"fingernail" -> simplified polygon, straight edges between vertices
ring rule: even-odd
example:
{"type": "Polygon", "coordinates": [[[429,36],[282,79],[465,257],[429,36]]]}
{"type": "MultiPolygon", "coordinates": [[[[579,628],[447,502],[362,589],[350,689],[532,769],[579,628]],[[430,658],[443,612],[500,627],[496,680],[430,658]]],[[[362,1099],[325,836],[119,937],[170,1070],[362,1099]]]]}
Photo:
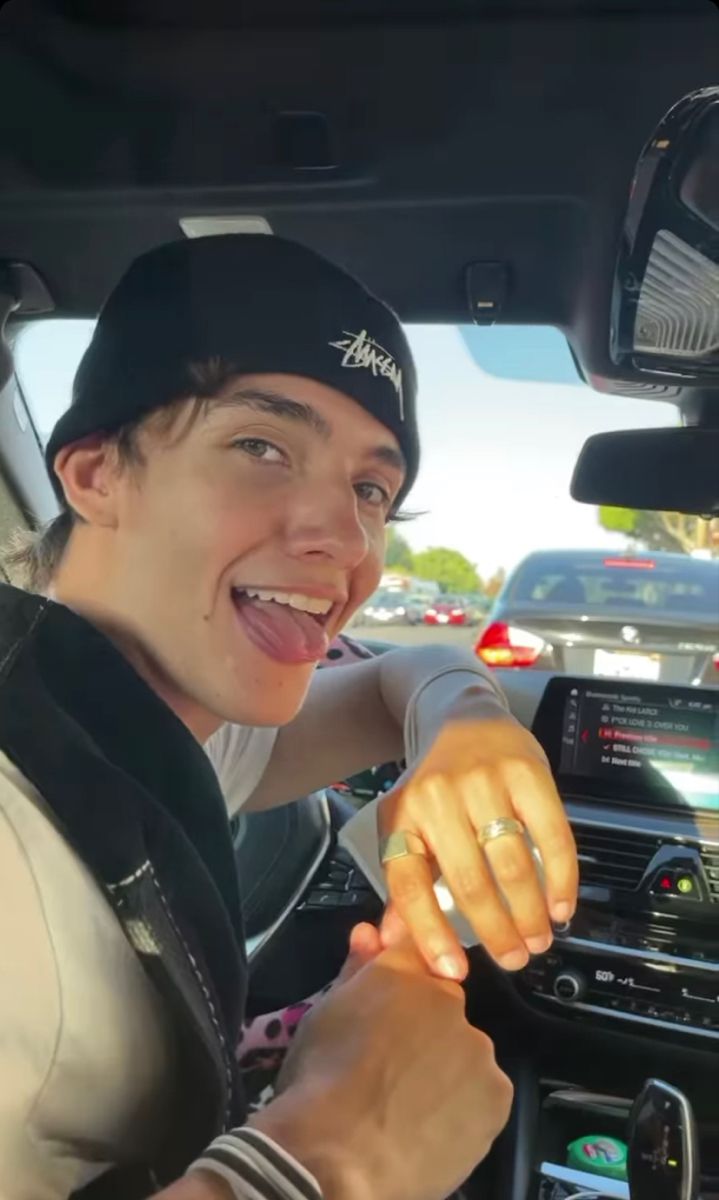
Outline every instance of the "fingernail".
{"type": "Polygon", "coordinates": [[[525,942],[527,948],[532,955],[542,954],[548,950],[552,943],[552,937],[547,935],[543,935],[534,937],[527,938],[525,942]]]}
{"type": "Polygon", "coordinates": [[[510,971],[517,971],[527,965],[529,956],[525,950],[514,950],[500,957],[499,962],[503,969],[510,971]]]}
{"type": "Polygon", "coordinates": [[[572,907],[569,902],[558,902],[552,906],[551,912],[553,920],[559,924],[563,924],[569,921],[573,913],[572,907]]]}
{"type": "Polygon", "coordinates": [[[437,970],[444,976],[451,979],[459,981],[463,980],[466,974],[465,966],[451,955],[443,955],[437,961],[437,970]]]}

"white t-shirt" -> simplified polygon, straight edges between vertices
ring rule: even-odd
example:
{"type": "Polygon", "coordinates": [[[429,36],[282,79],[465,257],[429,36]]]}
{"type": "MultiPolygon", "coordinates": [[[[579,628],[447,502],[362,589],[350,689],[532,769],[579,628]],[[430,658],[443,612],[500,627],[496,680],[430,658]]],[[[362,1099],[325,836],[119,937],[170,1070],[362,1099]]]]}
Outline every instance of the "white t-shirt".
{"type": "Polygon", "coordinates": [[[216,772],[230,816],[235,815],[256,789],[268,764],[278,732],[275,727],[248,727],[226,723],[205,743],[205,750],[216,772]]]}
{"type": "MultiPolygon", "coordinates": [[[[55,827],[42,798],[6,757],[0,753],[0,1197],[4,1200],[62,1200],[103,1172],[109,1164],[121,1163],[151,1141],[172,1090],[171,1058],[160,1001],[106,900],[87,868],[55,827]]],[[[257,785],[269,759],[277,731],[226,725],[207,743],[206,750],[216,770],[231,813],[241,808],[257,785]]]]}

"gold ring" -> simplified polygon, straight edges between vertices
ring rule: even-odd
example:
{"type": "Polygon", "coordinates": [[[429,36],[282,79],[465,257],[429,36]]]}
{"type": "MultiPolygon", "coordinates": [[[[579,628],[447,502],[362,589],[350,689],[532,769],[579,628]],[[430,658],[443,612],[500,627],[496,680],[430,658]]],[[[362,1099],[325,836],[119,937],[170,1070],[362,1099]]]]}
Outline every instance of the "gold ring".
{"type": "Polygon", "coordinates": [[[483,826],[478,833],[478,840],[481,847],[483,847],[489,842],[501,837],[509,835],[524,835],[524,826],[520,821],[514,818],[501,817],[493,820],[483,826]]]}
{"type": "Polygon", "coordinates": [[[383,866],[393,860],[409,856],[417,856],[428,857],[426,845],[421,837],[409,831],[397,831],[380,840],[380,860],[383,866]]]}

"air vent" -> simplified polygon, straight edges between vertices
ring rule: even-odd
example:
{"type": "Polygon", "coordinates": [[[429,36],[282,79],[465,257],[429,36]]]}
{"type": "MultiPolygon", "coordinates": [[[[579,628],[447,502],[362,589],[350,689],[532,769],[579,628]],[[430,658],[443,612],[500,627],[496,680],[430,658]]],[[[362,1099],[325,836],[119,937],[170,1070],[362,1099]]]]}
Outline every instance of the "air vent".
{"type": "Polygon", "coordinates": [[[638,888],[654,856],[662,843],[657,837],[615,829],[610,829],[574,824],[573,826],[580,862],[580,880],[582,885],[634,891],[638,888]]]}
{"type": "Polygon", "coordinates": [[[712,848],[704,847],[701,851],[701,857],[708,883],[711,899],[715,902],[719,903],[719,846],[712,848]]]}

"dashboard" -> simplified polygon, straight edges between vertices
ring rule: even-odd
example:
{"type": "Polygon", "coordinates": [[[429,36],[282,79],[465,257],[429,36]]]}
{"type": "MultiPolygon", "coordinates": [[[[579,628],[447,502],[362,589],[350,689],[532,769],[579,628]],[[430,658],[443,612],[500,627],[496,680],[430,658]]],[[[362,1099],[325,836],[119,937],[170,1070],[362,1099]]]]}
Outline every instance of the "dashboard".
{"type": "Polygon", "coordinates": [[[502,678],[513,711],[529,725],[546,751],[576,838],[580,867],[580,903],[571,924],[559,930],[550,953],[535,959],[515,980],[526,1001],[576,1021],[632,1025],[639,1031],[666,1031],[719,1049],[719,690],[565,677],[547,677],[531,698],[523,681],[502,678]]]}

